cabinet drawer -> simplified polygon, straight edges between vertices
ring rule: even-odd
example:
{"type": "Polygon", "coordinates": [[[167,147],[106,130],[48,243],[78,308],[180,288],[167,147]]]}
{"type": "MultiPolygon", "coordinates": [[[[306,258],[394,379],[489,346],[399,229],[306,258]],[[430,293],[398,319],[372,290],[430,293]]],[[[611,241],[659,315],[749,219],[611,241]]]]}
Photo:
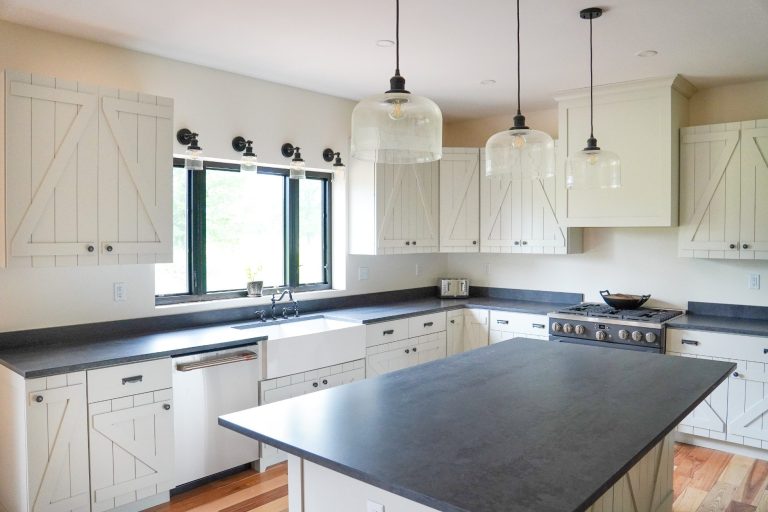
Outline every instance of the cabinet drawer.
{"type": "Polygon", "coordinates": [[[490,328],[496,330],[507,332],[512,332],[525,335],[528,334],[544,336],[548,334],[548,324],[547,317],[543,315],[498,311],[490,311],[490,328]]]}
{"type": "Polygon", "coordinates": [[[408,337],[408,319],[401,319],[366,325],[366,347],[374,346],[404,339],[408,337]]]}
{"type": "Polygon", "coordinates": [[[412,338],[446,330],[446,312],[441,312],[432,314],[419,316],[410,318],[408,328],[409,337],[412,338]]]}
{"type": "Polygon", "coordinates": [[[667,329],[667,351],[688,354],[768,363],[768,338],[725,333],[704,331],[673,329],[667,329]]]}
{"type": "Polygon", "coordinates": [[[88,402],[90,403],[144,393],[156,390],[172,388],[172,371],[170,358],[154,360],[87,371],[88,402]]]}

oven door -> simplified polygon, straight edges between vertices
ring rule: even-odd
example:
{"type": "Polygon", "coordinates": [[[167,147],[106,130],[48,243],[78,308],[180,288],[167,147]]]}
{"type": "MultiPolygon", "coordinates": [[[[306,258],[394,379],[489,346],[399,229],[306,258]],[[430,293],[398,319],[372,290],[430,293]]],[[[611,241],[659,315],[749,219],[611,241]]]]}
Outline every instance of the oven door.
{"type": "Polygon", "coordinates": [[[617,343],[609,343],[593,340],[574,338],[550,336],[550,341],[575,344],[598,347],[646,352],[661,353],[660,349],[653,347],[636,346],[617,343]]]}

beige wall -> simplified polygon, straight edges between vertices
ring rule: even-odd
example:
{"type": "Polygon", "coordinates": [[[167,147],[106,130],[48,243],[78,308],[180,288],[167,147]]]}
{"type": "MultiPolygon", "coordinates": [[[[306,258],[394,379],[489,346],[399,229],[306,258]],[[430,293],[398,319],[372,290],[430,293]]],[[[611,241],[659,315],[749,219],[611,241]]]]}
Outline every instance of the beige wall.
{"type": "MultiPolygon", "coordinates": [[[[616,292],[653,294],[652,305],[685,307],[688,300],[759,305],[768,307],[768,261],[740,261],[696,260],[677,257],[677,228],[586,228],[584,232],[584,254],[562,256],[506,255],[448,255],[444,257],[446,275],[468,276],[474,284],[516,288],[584,292],[587,300],[600,300],[599,290],[607,288],[616,292]],[[748,276],[751,272],[762,274],[762,290],[747,289],[748,276]]],[[[696,125],[764,118],[768,118],[768,81],[713,88],[698,92],[690,99],[690,125],[696,125]]],[[[445,128],[448,145],[476,147],[483,146],[488,137],[511,123],[511,115],[451,123],[445,128]]],[[[557,110],[529,114],[529,125],[557,136],[557,110]]]]}
{"type": "MultiPolygon", "coordinates": [[[[9,68],[95,84],[112,86],[175,98],[174,127],[190,127],[201,134],[200,143],[209,157],[239,158],[231,148],[231,138],[237,135],[252,137],[261,163],[283,164],[287,161],[278,153],[282,143],[289,141],[301,146],[303,155],[310,167],[327,168],[321,157],[324,147],[336,148],[347,160],[350,131],[350,117],[354,102],[295,88],[16,25],[0,21],[0,69],[9,68]]],[[[92,268],[0,269],[0,331],[120,319],[216,308],[254,305],[257,299],[246,299],[160,308],[154,306],[154,265],[124,265],[92,268]],[[113,282],[127,283],[127,302],[115,303],[112,298],[113,282]]],[[[345,283],[346,293],[376,291],[433,284],[440,269],[425,256],[410,256],[395,258],[353,257],[346,276],[345,226],[342,201],[334,205],[334,267],[338,282],[345,283]],[[369,267],[368,281],[358,281],[358,266],[369,267]],[[418,262],[423,272],[417,277],[414,272],[418,262]]],[[[344,199],[344,187],[338,181],[334,186],[334,199],[344,199]]],[[[173,151],[182,152],[184,148],[176,143],[173,151]]]]}

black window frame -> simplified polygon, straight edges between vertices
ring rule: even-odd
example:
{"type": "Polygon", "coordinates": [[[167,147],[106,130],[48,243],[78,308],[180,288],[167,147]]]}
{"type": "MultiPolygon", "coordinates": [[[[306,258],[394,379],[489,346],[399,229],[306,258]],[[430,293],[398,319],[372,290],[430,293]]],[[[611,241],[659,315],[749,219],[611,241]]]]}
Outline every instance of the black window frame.
{"type": "MultiPolygon", "coordinates": [[[[206,267],[206,179],[208,170],[217,171],[240,172],[240,164],[205,160],[202,171],[187,170],[187,293],[155,295],[156,305],[163,305],[244,297],[248,294],[245,288],[241,289],[207,292],[206,267]]],[[[323,184],[323,197],[324,281],[320,283],[299,284],[299,192],[300,180],[290,179],[288,169],[259,166],[257,172],[261,174],[277,175],[284,177],[284,234],[283,238],[285,259],[284,272],[285,283],[277,288],[289,287],[296,292],[323,290],[332,289],[332,231],[331,227],[332,195],[332,174],[306,170],[306,178],[321,180],[323,184]]],[[[173,158],[173,168],[185,168],[184,158],[173,158]]]]}

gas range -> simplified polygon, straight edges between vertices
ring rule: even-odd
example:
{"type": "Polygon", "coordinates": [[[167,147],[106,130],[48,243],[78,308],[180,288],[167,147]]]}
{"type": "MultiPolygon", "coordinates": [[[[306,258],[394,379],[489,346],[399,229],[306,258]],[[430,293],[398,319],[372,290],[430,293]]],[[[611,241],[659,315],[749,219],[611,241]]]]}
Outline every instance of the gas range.
{"type": "Polygon", "coordinates": [[[683,314],[683,311],[677,310],[642,308],[627,310],[617,309],[605,304],[593,303],[584,303],[568,307],[549,314],[549,333],[552,340],[556,341],[634,350],[664,353],[665,348],[665,323],[669,320],[683,314]]]}

